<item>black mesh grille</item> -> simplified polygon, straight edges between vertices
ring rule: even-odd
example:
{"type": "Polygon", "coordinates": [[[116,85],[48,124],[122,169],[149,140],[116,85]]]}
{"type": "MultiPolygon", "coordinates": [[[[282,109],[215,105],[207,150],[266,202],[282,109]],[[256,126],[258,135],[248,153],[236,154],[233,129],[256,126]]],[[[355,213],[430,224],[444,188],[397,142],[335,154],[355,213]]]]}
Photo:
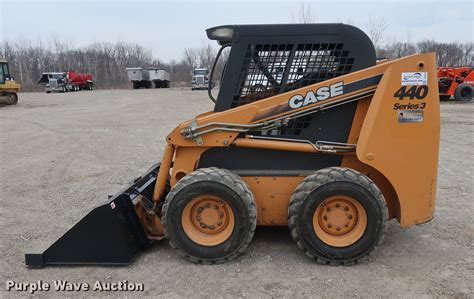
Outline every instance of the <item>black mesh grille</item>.
{"type": "MultiPolygon", "coordinates": [[[[343,43],[320,43],[316,44],[266,44],[248,45],[237,87],[235,91],[232,103],[232,107],[236,107],[271,96],[309,85],[349,73],[354,63],[354,58],[351,58],[349,51],[345,50],[343,43]]],[[[301,131],[295,127],[294,132],[301,131]]]]}
{"type": "Polygon", "coordinates": [[[281,129],[278,135],[300,135],[302,130],[309,127],[311,122],[311,116],[309,115],[307,116],[292,120],[288,123],[288,125],[281,129]]]}

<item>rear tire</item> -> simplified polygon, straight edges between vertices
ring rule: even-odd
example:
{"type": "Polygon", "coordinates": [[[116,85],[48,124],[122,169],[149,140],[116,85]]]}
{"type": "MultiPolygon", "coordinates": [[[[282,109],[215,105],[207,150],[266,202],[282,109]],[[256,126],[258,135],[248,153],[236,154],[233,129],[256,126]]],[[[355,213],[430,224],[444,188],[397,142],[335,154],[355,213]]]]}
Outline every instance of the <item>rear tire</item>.
{"type": "Polygon", "coordinates": [[[193,262],[200,262],[204,264],[222,263],[234,259],[245,250],[252,239],[256,228],[256,208],[254,198],[248,186],[240,177],[225,169],[213,168],[201,168],[187,175],[178,182],[167,196],[162,209],[162,222],[164,229],[164,234],[172,247],[180,250],[193,262]]]}
{"type": "Polygon", "coordinates": [[[352,265],[366,260],[371,252],[383,242],[386,229],[386,222],[388,218],[388,210],[383,196],[380,190],[368,177],[363,174],[351,169],[336,167],[331,167],[320,170],[305,178],[295,190],[290,201],[288,216],[291,235],[299,248],[308,256],[316,259],[317,263],[336,265],[352,265]]]}
{"type": "Polygon", "coordinates": [[[467,102],[472,100],[473,93],[473,89],[471,86],[471,85],[464,83],[465,84],[460,84],[456,89],[454,95],[454,97],[456,101],[460,101],[467,102]]]}

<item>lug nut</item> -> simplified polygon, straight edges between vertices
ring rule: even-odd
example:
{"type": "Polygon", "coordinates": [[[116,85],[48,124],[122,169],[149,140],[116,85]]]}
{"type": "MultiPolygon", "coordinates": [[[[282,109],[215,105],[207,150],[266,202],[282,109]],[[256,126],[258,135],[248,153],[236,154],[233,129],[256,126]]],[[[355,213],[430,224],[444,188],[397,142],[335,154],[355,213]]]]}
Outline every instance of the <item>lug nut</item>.
{"type": "Polygon", "coordinates": [[[222,212],[223,211],[219,212],[219,217],[222,218],[224,217],[224,213],[222,212]]]}
{"type": "Polygon", "coordinates": [[[338,231],[340,231],[340,228],[338,227],[335,229],[338,231]]]}
{"type": "Polygon", "coordinates": [[[349,209],[348,205],[347,207],[346,205],[344,208],[345,211],[348,211],[349,209]]]}
{"type": "Polygon", "coordinates": [[[196,217],[196,221],[201,221],[201,217],[199,215],[197,216],[196,217]]]}
{"type": "Polygon", "coordinates": [[[214,207],[217,211],[219,209],[218,205],[214,205],[214,207]]]}
{"type": "Polygon", "coordinates": [[[354,217],[352,215],[348,215],[348,218],[351,219],[354,217]]]}
{"type": "Polygon", "coordinates": [[[200,223],[201,228],[207,228],[207,225],[203,223],[200,223]]]}
{"type": "Polygon", "coordinates": [[[200,206],[197,210],[198,213],[201,213],[203,210],[202,206],[201,208],[200,206]]]}
{"type": "Polygon", "coordinates": [[[210,230],[214,230],[216,228],[214,227],[216,226],[212,225],[208,227],[210,230]]]}
{"type": "Polygon", "coordinates": [[[333,226],[330,224],[328,224],[327,227],[330,228],[333,226]]]}
{"type": "Polygon", "coordinates": [[[341,207],[340,206],[338,203],[334,206],[337,208],[341,207]]]}
{"type": "Polygon", "coordinates": [[[326,220],[329,218],[327,216],[323,216],[323,219],[326,220]]]}
{"type": "Polygon", "coordinates": [[[330,212],[331,210],[330,206],[329,208],[328,206],[327,211],[330,212]]]}
{"type": "Polygon", "coordinates": [[[218,224],[216,225],[221,226],[222,225],[222,221],[220,221],[216,223],[218,224]]]}
{"type": "Polygon", "coordinates": [[[209,208],[210,207],[210,203],[206,203],[204,206],[205,208],[209,208]]]}

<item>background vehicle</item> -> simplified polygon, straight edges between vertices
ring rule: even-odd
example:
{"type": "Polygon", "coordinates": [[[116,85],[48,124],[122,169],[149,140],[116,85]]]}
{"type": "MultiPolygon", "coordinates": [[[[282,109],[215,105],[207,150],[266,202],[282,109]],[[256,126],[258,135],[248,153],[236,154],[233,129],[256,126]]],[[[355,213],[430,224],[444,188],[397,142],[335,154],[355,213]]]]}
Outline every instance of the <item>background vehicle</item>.
{"type": "Polygon", "coordinates": [[[449,67],[439,67],[438,70],[437,75],[439,83],[439,88],[440,98],[443,100],[447,100],[453,97],[457,101],[472,101],[474,82],[474,73],[472,67],[461,67],[457,68],[449,67]]]}
{"type": "Polygon", "coordinates": [[[277,25],[242,25],[214,27],[207,30],[208,37],[222,45],[216,60],[224,47],[231,47],[217,98],[208,92],[215,108],[182,123],[167,135],[162,160],[103,205],[94,209],[42,254],[26,254],[26,264],[34,266],[53,264],[128,264],[135,254],[155,240],[167,238],[171,246],[180,250],[192,261],[206,264],[221,263],[234,259],[245,250],[252,239],[257,225],[287,225],[298,248],[319,263],[351,265],[366,260],[371,252],[383,242],[388,220],[396,218],[403,228],[431,221],[434,214],[436,196],[440,122],[439,96],[436,75],[436,55],[432,53],[417,54],[377,64],[374,47],[367,35],[355,27],[341,24],[281,24],[277,25]],[[262,84],[266,90],[252,91],[254,84],[262,84]],[[273,66],[278,57],[278,67],[273,66]]]}
{"type": "MultiPolygon", "coordinates": [[[[201,89],[208,89],[209,79],[209,72],[208,68],[195,68],[193,69],[191,85],[192,90],[201,89]]],[[[214,81],[211,87],[212,89],[214,86],[214,81]]]]}
{"type": "Polygon", "coordinates": [[[133,68],[126,68],[128,79],[133,83],[133,89],[146,88],[152,88],[153,86],[156,88],[170,88],[170,76],[168,72],[162,69],[154,68],[151,67],[146,69],[143,69],[139,67],[135,67],[133,68]]]}
{"type": "Polygon", "coordinates": [[[64,72],[47,72],[43,73],[41,77],[37,83],[45,86],[45,90],[48,94],[53,91],[58,91],[63,92],[85,90],[93,90],[94,86],[93,75],[89,73],[78,73],[74,71],[68,71],[64,72]]]}
{"type": "Polygon", "coordinates": [[[8,62],[4,60],[0,60],[0,106],[11,105],[16,105],[18,101],[18,97],[17,93],[20,91],[21,85],[16,83],[12,75],[10,74],[8,62]]]}

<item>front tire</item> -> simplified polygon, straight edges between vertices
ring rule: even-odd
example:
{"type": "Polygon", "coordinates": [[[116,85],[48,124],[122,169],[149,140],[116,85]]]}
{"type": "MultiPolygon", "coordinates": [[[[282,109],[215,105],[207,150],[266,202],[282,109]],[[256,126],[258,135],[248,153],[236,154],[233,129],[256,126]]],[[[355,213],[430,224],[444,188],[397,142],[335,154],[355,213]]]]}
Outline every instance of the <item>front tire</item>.
{"type": "Polygon", "coordinates": [[[172,247],[180,249],[193,262],[201,262],[205,264],[222,263],[234,259],[245,250],[252,239],[256,228],[256,208],[254,198],[248,186],[240,177],[225,169],[213,168],[201,168],[187,175],[178,182],[167,196],[162,209],[162,220],[165,235],[172,247]]]}
{"type": "Polygon", "coordinates": [[[368,177],[361,173],[351,169],[336,167],[332,167],[320,170],[305,178],[295,190],[290,201],[288,216],[291,235],[298,246],[305,254],[323,264],[340,265],[350,265],[364,261],[373,250],[383,242],[386,229],[386,222],[388,218],[388,210],[383,196],[380,190],[368,177]]]}

